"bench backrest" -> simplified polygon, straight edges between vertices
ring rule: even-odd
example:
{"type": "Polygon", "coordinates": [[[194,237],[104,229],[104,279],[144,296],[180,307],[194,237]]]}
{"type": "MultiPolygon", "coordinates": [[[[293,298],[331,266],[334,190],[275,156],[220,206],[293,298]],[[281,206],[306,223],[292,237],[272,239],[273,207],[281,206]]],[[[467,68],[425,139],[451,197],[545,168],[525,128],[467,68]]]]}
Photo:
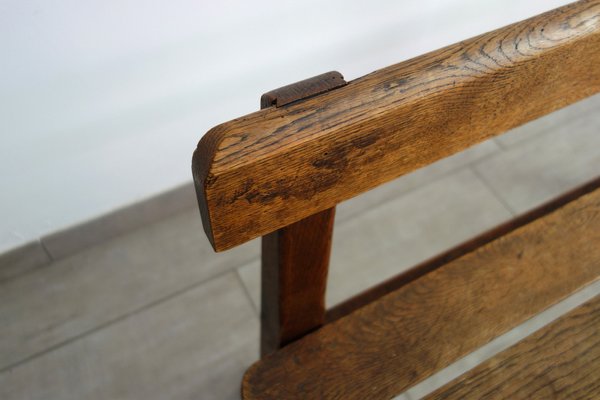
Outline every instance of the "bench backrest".
{"type": "Polygon", "coordinates": [[[222,251],[263,235],[262,314],[263,355],[317,327],[325,321],[324,294],[335,205],[391,180],[600,91],[600,0],[583,0],[383,69],[347,83],[335,72],[266,94],[262,101],[262,110],[217,126],[202,138],[193,157],[192,167],[204,229],[215,250],[222,251]]]}

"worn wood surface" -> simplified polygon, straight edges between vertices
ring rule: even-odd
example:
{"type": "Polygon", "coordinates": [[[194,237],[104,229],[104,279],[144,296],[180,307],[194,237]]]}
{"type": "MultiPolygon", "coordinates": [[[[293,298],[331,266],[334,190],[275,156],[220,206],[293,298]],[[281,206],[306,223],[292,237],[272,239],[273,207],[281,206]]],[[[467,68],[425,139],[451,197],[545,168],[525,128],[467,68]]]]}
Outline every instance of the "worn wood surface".
{"type": "MultiPolygon", "coordinates": [[[[265,356],[322,325],[325,318],[325,295],[335,211],[335,207],[332,207],[262,237],[261,274],[261,356],[265,356]]],[[[336,71],[332,71],[267,92],[261,96],[261,108],[277,107],[335,89],[346,84],[341,74],[336,71]]]]}
{"type": "Polygon", "coordinates": [[[503,352],[485,362],[426,397],[428,399],[600,399],[600,295],[503,352]]]}
{"type": "Polygon", "coordinates": [[[304,398],[387,399],[410,387],[598,278],[600,270],[600,191],[596,190],[543,217],[532,222],[420,278],[343,318],[329,324],[256,363],[246,373],[243,384],[244,399],[304,398]]]}
{"type": "Polygon", "coordinates": [[[326,323],[332,322],[377,299],[454,260],[486,244],[559,208],[583,195],[600,188],[600,175],[591,181],[581,185],[527,212],[497,226],[477,236],[419,264],[412,268],[358,294],[326,311],[326,323]]]}
{"type": "Polygon", "coordinates": [[[220,251],[283,227],[432,162],[464,149],[483,140],[600,91],[600,0],[584,0],[378,71],[350,82],[346,86],[318,96],[279,107],[273,107],[227,122],[212,129],[202,138],[194,155],[192,168],[205,229],[215,249],[220,251]]]}
{"type": "Polygon", "coordinates": [[[261,357],[266,355],[301,337],[322,325],[325,319],[325,294],[335,212],[335,208],[330,208],[263,237],[262,242],[261,333],[261,357]]]}

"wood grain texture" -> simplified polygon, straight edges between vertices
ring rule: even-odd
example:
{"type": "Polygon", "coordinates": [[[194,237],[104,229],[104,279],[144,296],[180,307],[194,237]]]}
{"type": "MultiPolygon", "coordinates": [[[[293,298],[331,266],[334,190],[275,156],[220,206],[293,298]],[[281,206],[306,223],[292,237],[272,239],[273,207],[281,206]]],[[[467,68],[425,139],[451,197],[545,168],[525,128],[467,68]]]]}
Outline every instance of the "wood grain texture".
{"type": "MultiPolygon", "coordinates": [[[[265,356],[322,325],[325,318],[325,295],[335,211],[335,206],[334,206],[262,237],[261,273],[261,357],[265,356]]],[[[341,74],[336,71],[332,71],[267,92],[261,96],[261,108],[278,107],[338,88],[346,84],[341,74]]]]}
{"type": "Polygon", "coordinates": [[[265,356],[321,326],[325,319],[325,296],[334,220],[335,208],[330,208],[263,237],[262,241],[261,300],[261,356],[265,356]]]}
{"type": "Polygon", "coordinates": [[[600,191],[596,190],[543,217],[532,222],[414,281],[345,317],[325,326],[256,363],[246,373],[243,384],[244,399],[307,398],[332,399],[386,399],[398,394],[439,370],[476,349],[598,278],[600,270],[600,191]]]}
{"type": "Polygon", "coordinates": [[[391,292],[464,255],[492,241],[553,211],[578,198],[599,188],[600,188],[600,175],[598,177],[563,194],[537,207],[476,236],[425,261],[352,297],[330,309],[326,313],[326,323],[332,322],[373,301],[391,292]]]}
{"type": "Polygon", "coordinates": [[[600,399],[600,295],[503,352],[497,355],[429,395],[425,399],[600,399]]]}
{"type": "Polygon", "coordinates": [[[327,93],[280,107],[271,107],[215,127],[202,138],[194,155],[192,168],[205,230],[215,249],[221,251],[270,232],[328,208],[390,180],[466,148],[488,138],[600,91],[600,0],[584,0],[378,71],[350,82],[345,86],[327,93]]]}

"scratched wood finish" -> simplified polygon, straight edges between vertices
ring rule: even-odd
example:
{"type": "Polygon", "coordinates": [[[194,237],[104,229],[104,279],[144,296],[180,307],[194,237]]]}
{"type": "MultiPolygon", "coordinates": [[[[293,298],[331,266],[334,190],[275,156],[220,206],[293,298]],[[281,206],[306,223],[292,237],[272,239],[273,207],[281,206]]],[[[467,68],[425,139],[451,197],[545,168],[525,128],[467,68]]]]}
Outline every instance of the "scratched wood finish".
{"type": "Polygon", "coordinates": [[[510,348],[487,361],[426,397],[427,399],[600,399],[600,295],[510,348]]]}
{"type": "Polygon", "coordinates": [[[501,224],[435,256],[399,274],[352,297],[330,309],[326,313],[326,323],[336,320],[369,303],[378,299],[386,294],[390,293],[432,271],[500,237],[545,215],[586,194],[600,188],[600,175],[598,177],[567,192],[527,212],[501,224]]]}
{"type": "Polygon", "coordinates": [[[242,391],[245,399],[285,399],[308,398],[331,399],[387,399],[402,392],[442,368],[471,352],[598,278],[600,270],[600,191],[596,190],[420,278],[345,317],[329,324],[256,363],[245,374],[242,391]]]}
{"type": "Polygon", "coordinates": [[[350,82],[345,86],[327,93],[280,107],[272,107],[236,119],[213,128],[202,138],[194,155],[192,168],[205,230],[216,251],[224,250],[302,219],[407,173],[538,117],[598,92],[600,88],[600,0],[585,0],[383,69],[350,82]]]}
{"type": "Polygon", "coordinates": [[[335,207],[314,215],[263,237],[262,241],[261,338],[261,356],[265,356],[321,326],[325,319],[325,295],[335,211],[335,207]]]}

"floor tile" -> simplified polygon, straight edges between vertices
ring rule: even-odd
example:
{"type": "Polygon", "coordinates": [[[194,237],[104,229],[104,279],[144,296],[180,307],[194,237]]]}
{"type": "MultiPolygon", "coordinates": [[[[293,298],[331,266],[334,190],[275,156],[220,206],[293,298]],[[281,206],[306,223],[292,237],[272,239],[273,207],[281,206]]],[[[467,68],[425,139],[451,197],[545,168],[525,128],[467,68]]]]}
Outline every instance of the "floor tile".
{"type": "Polygon", "coordinates": [[[592,116],[573,120],[557,127],[552,132],[537,137],[489,158],[477,164],[474,168],[486,181],[498,196],[516,213],[520,213],[551,199],[584,182],[600,175],[600,113],[596,113],[592,116]]]}
{"type": "Polygon", "coordinates": [[[561,129],[561,125],[565,125],[576,119],[594,119],[598,117],[593,114],[597,114],[600,109],[600,93],[573,104],[516,128],[502,135],[496,137],[495,139],[501,146],[505,148],[516,145],[526,140],[561,129]]]}
{"type": "Polygon", "coordinates": [[[416,264],[472,237],[510,218],[510,214],[479,179],[471,171],[463,170],[426,185],[394,200],[368,211],[336,228],[333,241],[332,256],[327,291],[327,305],[332,306],[416,264]]]}
{"type": "Polygon", "coordinates": [[[4,283],[0,287],[0,369],[25,359],[35,354],[155,302],[203,281],[244,264],[258,256],[258,249],[254,241],[225,253],[214,253],[205,237],[197,210],[192,210],[104,243],[35,271],[4,283]]]}
{"type": "Polygon", "coordinates": [[[55,232],[42,238],[43,243],[54,260],[58,260],[83,250],[87,247],[110,239],[116,236],[128,233],[134,230],[181,212],[189,210],[193,208],[197,209],[197,201],[193,185],[191,182],[161,194],[115,211],[90,221],[55,232]]]}
{"type": "MultiPolygon", "coordinates": [[[[230,251],[215,255],[205,237],[196,208],[111,240],[34,271],[2,282],[0,271],[0,371],[0,399],[75,398],[167,398],[238,399],[242,372],[258,355],[258,318],[236,276],[230,272],[236,268],[257,310],[260,302],[260,271],[257,240],[230,251]]],[[[511,217],[506,205],[514,212],[522,212],[600,174],[600,119],[592,111],[600,102],[600,95],[588,100],[511,132],[408,175],[338,206],[327,298],[329,307],[511,217]]],[[[464,359],[456,368],[468,368],[478,362],[480,355],[464,359]]],[[[407,393],[405,398],[419,398],[419,390],[407,393]]]]}
{"type": "Polygon", "coordinates": [[[7,400],[16,399],[172,399],[240,399],[240,386],[243,372],[258,356],[258,321],[235,275],[230,273],[205,283],[178,296],[90,334],[82,338],[0,374],[0,398],[7,400]]]}
{"type": "Polygon", "coordinates": [[[409,191],[434,180],[459,168],[479,160],[483,159],[499,152],[499,146],[492,140],[488,140],[465,150],[450,157],[445,158],[425,167],[380,186],[379,187],[338,205],[336,211],[336,221],[343,221],[353,216],[377,206],[379,204],[397,197],[409,191]]]}
{"type": "Polygon", "coordinates": [[[260,309],[261,301],[260,303],[261,291],[261,281],[260,260],[258,259],[254,261],[241,267],[237,270],[244,285],[246,287],[252,302],[256,310],[260,313],[260,309]]]}
{"type": "MultiPolygon", "coordinates": [[[[462,170],[435,181],[346,221],[336,221],[327,291],[327,305],[330,307],[438,253],[510,218],[510,214],[477,177],[469,170],[462,170]]],[[[257,308],[260,304],[260,262],[254,262],[240,268],[239,272],[257,308]]]]}

